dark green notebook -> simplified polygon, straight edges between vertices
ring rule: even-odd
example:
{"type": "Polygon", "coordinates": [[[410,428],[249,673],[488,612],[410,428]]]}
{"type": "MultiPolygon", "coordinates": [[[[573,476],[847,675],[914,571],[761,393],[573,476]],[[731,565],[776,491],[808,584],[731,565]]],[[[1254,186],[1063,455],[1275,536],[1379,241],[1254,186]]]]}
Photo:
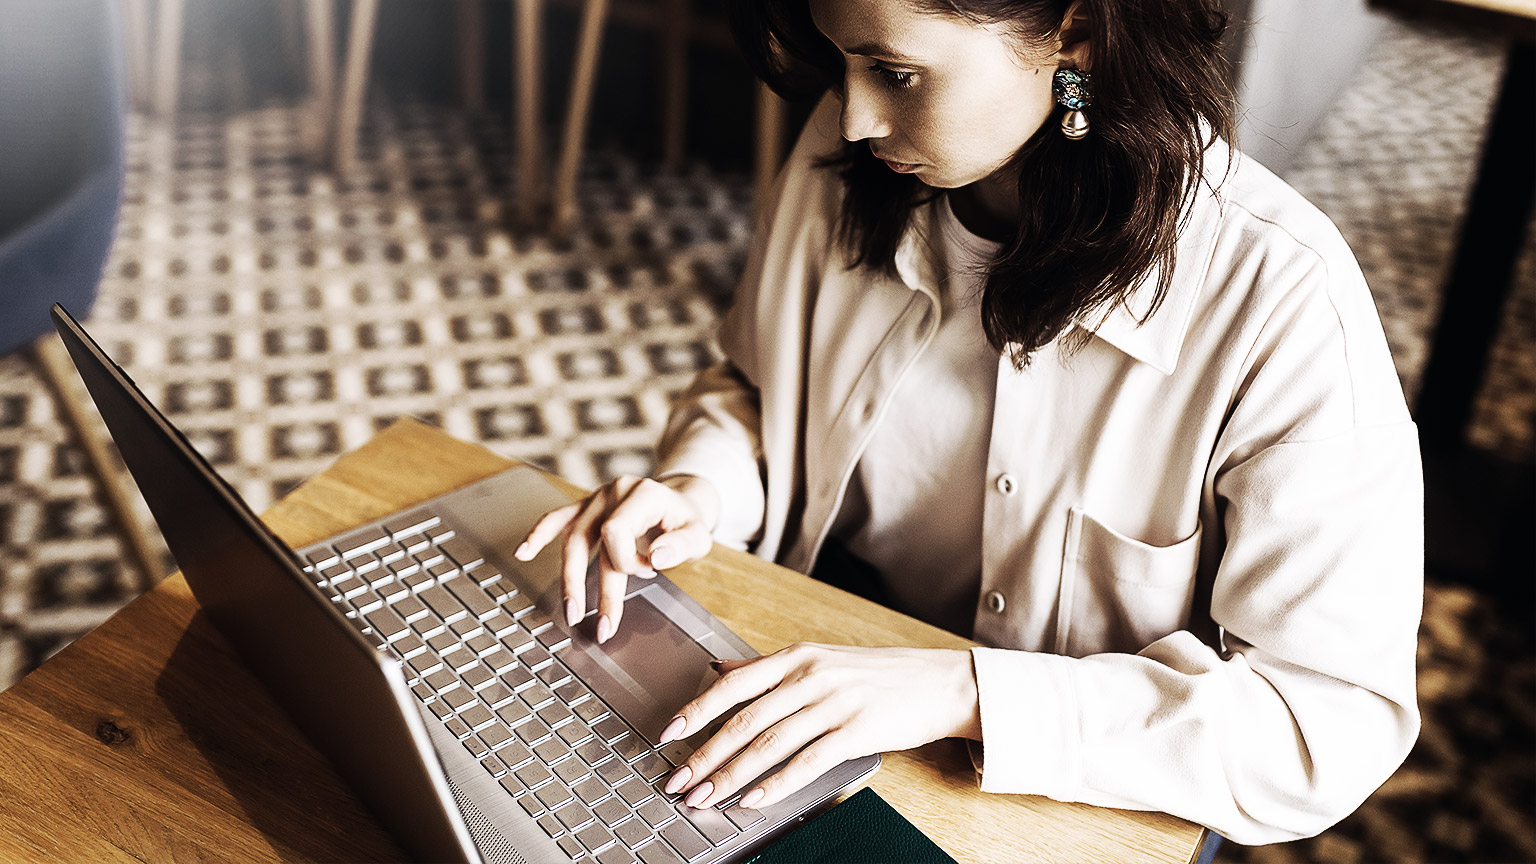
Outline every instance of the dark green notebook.
{"type": "Polygon", "coordinates": [[[893,862],[916,862],[920,864],[955,864],[954,860],[872,790],[867,787],[782,838],[751,859],[747,864],[889,864],[893,862]]]}

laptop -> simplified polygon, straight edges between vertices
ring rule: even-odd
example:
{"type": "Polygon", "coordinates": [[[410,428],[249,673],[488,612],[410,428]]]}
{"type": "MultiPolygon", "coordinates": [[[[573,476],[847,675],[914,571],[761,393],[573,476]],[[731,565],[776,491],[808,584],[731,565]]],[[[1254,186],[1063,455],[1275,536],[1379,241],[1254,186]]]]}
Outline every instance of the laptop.
{"type": "Polygon", "coordinates": [[[747,644],[664,576],[629,582],[623,626],[605,645],[596,645],[592,615],[572,629],[563,620],[557,548],[523,564],[511,554],[539,516],[570,499],[533,468],[518,467],[300,550],[281,542],[63,308],[55,304],[51,317],[199,604],[244,662],[387,830],[418,860],[513,864],[564,860],[602,864],[702,864],[748,857],[878,768],[878,755],[846,761],[794,796],[759,810],[741,808],[733,800],[696,812],[660,786],[713,729],[658,747],[659,734],[677,709],[716,679],[708,661],[755,656],[747,644]]]}

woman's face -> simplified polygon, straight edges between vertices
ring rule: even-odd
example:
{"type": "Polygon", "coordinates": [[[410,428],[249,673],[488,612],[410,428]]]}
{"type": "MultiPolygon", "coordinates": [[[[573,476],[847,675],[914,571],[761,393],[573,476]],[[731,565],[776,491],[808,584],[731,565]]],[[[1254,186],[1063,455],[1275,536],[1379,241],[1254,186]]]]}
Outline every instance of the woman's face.
{"type": "Polygon", "coordinates": [[[815,26],[842,52],[846,68],[841,123],[843,136],[850,141],[867,140],[872,151],[894,171],[913,174],[930,187],[959,188],[994,176],[1050,116],[1053,109],[1052,76],[1062,57],[1043,48],[1035,58],[1022,57],[1017,42],[1001,25],[982,25],[955,17],[919,12],[905,0],[809,0],[815,26]]]}

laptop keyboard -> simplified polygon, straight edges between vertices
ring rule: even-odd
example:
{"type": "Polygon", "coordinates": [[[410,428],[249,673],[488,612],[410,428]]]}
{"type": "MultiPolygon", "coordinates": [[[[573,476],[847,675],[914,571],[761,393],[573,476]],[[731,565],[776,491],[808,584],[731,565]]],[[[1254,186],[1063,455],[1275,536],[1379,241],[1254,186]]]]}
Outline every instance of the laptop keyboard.
{"type": "Polygon", "coordinates": [[[697,860],[765,819],[758,811],[737,807],[733,798],[712,809],[694,810],[660,787],[711,730],[655,748],[570,672],[562,658],[571,638],[436,515],[405,515],[304,551],[311,578],[375,646],[401,660],[413,692],[569,857],[604,864],[673,864],[697,860]]]}

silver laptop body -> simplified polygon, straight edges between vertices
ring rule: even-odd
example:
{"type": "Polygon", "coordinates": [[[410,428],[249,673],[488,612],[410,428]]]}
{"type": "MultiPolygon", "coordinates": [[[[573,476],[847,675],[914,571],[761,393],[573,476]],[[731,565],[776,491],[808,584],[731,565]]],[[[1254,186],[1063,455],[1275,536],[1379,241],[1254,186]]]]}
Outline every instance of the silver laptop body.
{"type": "Polygon", "coordinates": [[[630,581],[622,627],[605,646],[595,644],[592,617],[572,629],[563,622],[557,548],[524,565],[510,555],[538,517],[570,500],[532,468],[516,468],[295,552],[278,540],[61,306],[53,309],[56,326],[202,609],[285,710],[400,843],[417,859],[498,862],[589,861],[610,864],[725,861],[748,856],[880,765],[878,755],[845,762],[788,800],[756,812],[731,805],[694,812],[659,787],[710,731],[659,747],[659,733],[679,707],[716,679],[708,660],[753,657],[756,652],[665,577],[630,581]]]}

